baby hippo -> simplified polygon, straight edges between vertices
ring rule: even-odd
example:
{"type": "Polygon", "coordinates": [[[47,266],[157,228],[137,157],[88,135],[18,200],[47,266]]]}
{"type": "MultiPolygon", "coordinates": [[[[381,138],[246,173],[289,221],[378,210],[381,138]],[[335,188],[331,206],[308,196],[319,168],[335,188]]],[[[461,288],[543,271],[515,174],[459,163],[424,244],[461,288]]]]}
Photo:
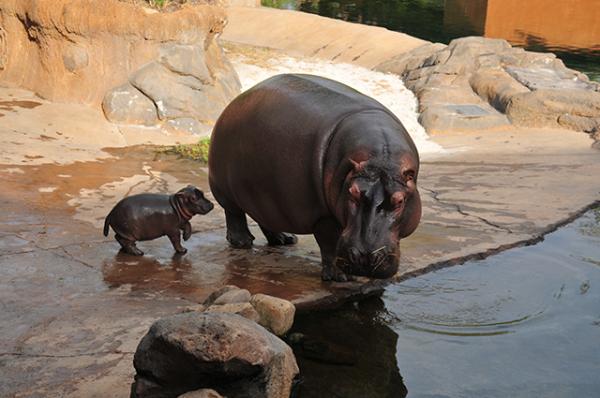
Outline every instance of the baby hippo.
{"type": "Polygon", "coordinates": [[[180,230],[183,230],[183,238],[186,242],[191,237],[191,225],[189,221],[195,214],[206,214],[214,208],[213,204],[205,198],[202,191],[193,186],[189,185],[173,195],[157,194],[140,194],[127,197],[118,202],[105,219],[103,235],[108,237],[109,225],[115,232],[115,238],[122,247],[123,252],[140,256],[144,253],[136,247],[135,242],[154,239],[166,235],[168,236],[177,253],[183,254],[188,251],[180,243],[180,230]]]}

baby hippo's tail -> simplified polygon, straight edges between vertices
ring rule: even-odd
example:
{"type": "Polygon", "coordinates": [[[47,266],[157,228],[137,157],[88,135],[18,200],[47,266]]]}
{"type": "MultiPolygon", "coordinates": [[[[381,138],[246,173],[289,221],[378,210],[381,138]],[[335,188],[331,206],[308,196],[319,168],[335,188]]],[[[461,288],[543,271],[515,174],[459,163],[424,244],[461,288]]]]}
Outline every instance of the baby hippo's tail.
{"type": "Polygon", "coordinates": [[[109,213],[105,219],[103,232],[104,236],[108,236],[109,230],[110,221],[111,213],[113,212],[109,213]]]}

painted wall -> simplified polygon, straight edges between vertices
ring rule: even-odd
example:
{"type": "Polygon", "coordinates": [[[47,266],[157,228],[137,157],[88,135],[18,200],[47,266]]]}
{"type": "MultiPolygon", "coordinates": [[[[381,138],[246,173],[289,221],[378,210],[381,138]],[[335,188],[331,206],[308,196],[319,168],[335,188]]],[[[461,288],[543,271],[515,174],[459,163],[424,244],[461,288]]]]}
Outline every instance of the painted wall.
{"type": "Polygon", "coordinates": [[[487,0],[487,10],[485,26],[485,37],[493,37],[504,38],[514,44],[523,45],[541,44],[547,47],[573,47],[600,50],[600,0],[487,0]]]}

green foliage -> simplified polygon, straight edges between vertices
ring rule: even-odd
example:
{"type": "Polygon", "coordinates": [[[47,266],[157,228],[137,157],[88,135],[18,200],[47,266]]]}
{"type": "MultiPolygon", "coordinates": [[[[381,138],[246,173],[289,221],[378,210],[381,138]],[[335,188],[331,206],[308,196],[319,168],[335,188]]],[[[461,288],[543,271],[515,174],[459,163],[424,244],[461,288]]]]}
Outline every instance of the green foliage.
{"type": "Polygon", "coordinates": [[[147,0],[150,5],[154,7],[161,8],[165,6],[168,1],[169,0],[147,0]]]}
{"type": "Polygon", "coordinates": [[[185,144],[170,146],[160,150],[161,153],[174,154],[178,155],[183,158],[194,160],[205,164],[208,162],[208,158],[210,143],[210,138],[202,138],[198,143],[194,144],[185,144]]]}
{"type": "Polygon", "coordinates": [[[261,5],[263,6],[282,9],[298,9],[301,2],[301,0],[261,0],[261,5]]]}

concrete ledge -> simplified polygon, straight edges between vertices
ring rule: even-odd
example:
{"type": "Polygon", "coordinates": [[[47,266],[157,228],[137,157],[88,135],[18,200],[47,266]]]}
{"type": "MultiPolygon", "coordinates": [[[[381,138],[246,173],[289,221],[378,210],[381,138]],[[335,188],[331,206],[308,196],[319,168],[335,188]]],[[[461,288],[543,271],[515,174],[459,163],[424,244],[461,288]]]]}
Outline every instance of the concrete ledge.
{"type": "Polygon", "coordinates": [[[313,57],[339,62],[351,63],[370,68],[428,42],[402,33],[394,32],[384,28],[351,23],[302,12],[269,8],[229,7],[227,10],[229,22],[221,36],[222,40],[262,47],[284,50],[289,54],[313,57]]]}

